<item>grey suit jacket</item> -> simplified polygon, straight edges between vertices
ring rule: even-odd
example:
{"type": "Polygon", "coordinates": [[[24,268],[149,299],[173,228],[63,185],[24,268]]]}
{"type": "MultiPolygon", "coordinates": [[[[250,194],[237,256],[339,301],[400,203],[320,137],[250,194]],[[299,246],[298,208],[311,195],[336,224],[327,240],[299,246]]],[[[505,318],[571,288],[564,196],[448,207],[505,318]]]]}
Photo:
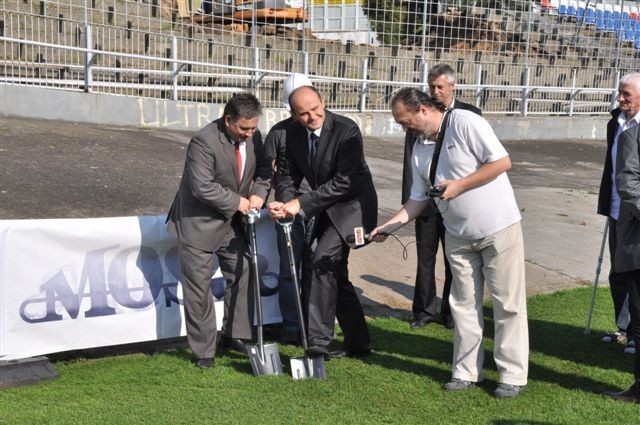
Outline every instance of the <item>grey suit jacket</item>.
{"type": "Polygon", "coordinates": [[[362,136],[355,122],[346,117],[326,111],[326,115],[313,164],[309,164],[308,139],[307,130],[295,120],[287,130],[286,138],[287,164],[279,164],[276,192],[276,199],[286,202],[294,198],[304,178],[309,183],[311,190],[299,196],[301,207],[307,216],[314,216],[325,211],[344,242],[352,248],[358,248],[355,244],[349,241],[355,227],[364,227],[367,233],[377,225],[377,196],[370,171],[364,157],[362,136]]]}
{"type": "Polygon", "coordinates": [[[619,136],[616,163],[616,186],[621,199],[619,216],[616,227],[618,240],[617,240],[614,270],[618,272],[624,272],[636,270],[640,270],[640,124],[625,131],[619,136]]]}
{"type": "Polygon", "coordinates": [[[224,119],[220,118],[195,133],[188,145],[184,170],[178,191],[168,214],[168,230],[190,246],[206,251],[215,251],[219,248],[221,240],[229,229],[233,218],[240,219],[241,214],[237,212],[241,197],[247,198],[252,195],[256,195],[266,200],[271,178],[271,167],[265,156],[260,134],[257,130],[253,138],[247,141],[245,165],[242,181],[237,181],[238,173],[234,145],[225,133],[224,119]]]}

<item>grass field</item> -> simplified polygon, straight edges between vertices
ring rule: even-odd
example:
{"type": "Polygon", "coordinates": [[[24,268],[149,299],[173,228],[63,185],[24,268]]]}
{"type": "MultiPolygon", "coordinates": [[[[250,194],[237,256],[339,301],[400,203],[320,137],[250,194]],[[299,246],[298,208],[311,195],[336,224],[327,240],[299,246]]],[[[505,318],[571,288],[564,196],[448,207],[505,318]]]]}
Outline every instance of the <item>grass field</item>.
{"type": "MultiPolygon", "coordinates": [[[[61,376],[55,381],[0,391],[0,424],[279,424],[541,424],[639,424],[639,406],[617,402],[602,396],[602,391],[627,388],[632,382],[632,356],[623,354],[623,346],[602,344],[599,340],[603,332],[611,328],[612,305],[606,288],[599,291],[591,336],[583,336],[586,311],[590,301],[591,289],[583,288],[529,299],[529,321],[531,344],[529,385],[525,393],[513,400],[496,400],[491,394],[496,385],[497,373],[492,358],[492,310],[486,307],[486,366],[484,383],[477,388],[460,393],[445,393],[441,387],[449,379],[452,350],[451,331],[433,324],[419,331],[410,330],[407,322],[395,319],[375,318],[370,321],[375,353],[365,360],[347,359],[333,360],[327,363],[327,381],[294,381],[288,376],[253,378],[247,357],[233,353],[218,359],[215,369],[201,370],[193,366],[188,349],[174,349],[150,355],[132,354],[99,358],[75,358],[54,362],[61,376]]],[[[280,356],[288,369],[288,357],[301,355],[301,348],[280,345],[280,356]]]]}

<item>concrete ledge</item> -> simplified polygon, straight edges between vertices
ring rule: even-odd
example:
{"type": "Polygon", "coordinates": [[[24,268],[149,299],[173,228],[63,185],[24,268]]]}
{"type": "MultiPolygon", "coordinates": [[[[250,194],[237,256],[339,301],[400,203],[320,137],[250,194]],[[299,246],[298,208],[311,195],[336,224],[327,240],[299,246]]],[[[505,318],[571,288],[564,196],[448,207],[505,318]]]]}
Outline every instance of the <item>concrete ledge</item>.
{"type": "Polygon", "coordinates": [[[43,356],[38,356],[29,358],[5,361],[0,361],[0,388],[4,388],[32,384],[45,380],[58,379],[59,373],[51,363],[47,357],[43,356]]]}
{"type": "MultiPolygon", "coordinates": [[[[0,84],[0,116],[43,119],[142,128],[151,128],[184,131],[194,131],[220,116],[224,105],[189,102],[76,92],[45,88],[14,85],[0,84]]],[[[564,140],[587,139],[604,140],[608,115],[601,116],[519,117],[487,116],[499,138],[505,141],[536,140],[564,140]]],[[[386,138],[404,138],[402,127],[396,124],[390,113],[345,113],[357,123],[365,137],[386,138]]],[[[264,134],[276,123],[290,115],[285,109],[265,109],[260,124],[260,129],[264,134]]]]}

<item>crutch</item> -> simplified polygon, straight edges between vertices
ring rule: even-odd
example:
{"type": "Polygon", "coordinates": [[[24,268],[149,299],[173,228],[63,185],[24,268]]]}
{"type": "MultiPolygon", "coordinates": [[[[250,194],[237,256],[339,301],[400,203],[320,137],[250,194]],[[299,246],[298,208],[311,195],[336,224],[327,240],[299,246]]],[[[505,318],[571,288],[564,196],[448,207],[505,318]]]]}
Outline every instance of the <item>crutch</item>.
{"type": "Polygon", "coordinates": [[[609,228],[609,219],[607,218],[604,229],[600,252],[598,259],[595,278],[593,291],[590,308],[588,312],[585,330],[583,335],[589,335],[590,333],[591,321],[594,308],[595,300],[596,296],[603,257],[604,250],[608,232],[609,228]]]}

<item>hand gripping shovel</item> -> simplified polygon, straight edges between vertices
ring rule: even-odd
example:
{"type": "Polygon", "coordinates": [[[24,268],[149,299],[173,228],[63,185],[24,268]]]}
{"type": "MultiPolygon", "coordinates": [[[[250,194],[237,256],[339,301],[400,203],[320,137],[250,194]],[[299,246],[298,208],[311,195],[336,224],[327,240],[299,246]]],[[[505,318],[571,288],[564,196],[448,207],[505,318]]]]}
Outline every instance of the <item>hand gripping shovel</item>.
{"type": "Polygon", "coordinates": [[[291,358],[290,363],[292,376],[294,380],[311,378],[320,379],[326,379],[326,374],[324,360],[324,356],[314,357],[312,358],[308,356],[308,343],[300,296],[300,289],[291,236],[292,219],[285,219],[283,220],[278,220],[278,224],[283,227],[287,245],[287,250],[291,271],[292,279],[296,296],[296,303],[300,330],[305,356],[301,358],[291,358]]]}
{"type": "Polygon", "coordinates": [[[255,311],[257,318],[257,345],[247,345],[247,351],[251,364],[254,376],[267,375],[279,375],[283,373],[281,362],[277,346],[275,343],[264,344],[263,339],[263,323],[258,263],[257,252],[257,243],[255,223],[260,214],[258,210],[251,209],[248,215],[248,220],[250,236],[252,272],[254,283],[255,305],[255,311]]]}

